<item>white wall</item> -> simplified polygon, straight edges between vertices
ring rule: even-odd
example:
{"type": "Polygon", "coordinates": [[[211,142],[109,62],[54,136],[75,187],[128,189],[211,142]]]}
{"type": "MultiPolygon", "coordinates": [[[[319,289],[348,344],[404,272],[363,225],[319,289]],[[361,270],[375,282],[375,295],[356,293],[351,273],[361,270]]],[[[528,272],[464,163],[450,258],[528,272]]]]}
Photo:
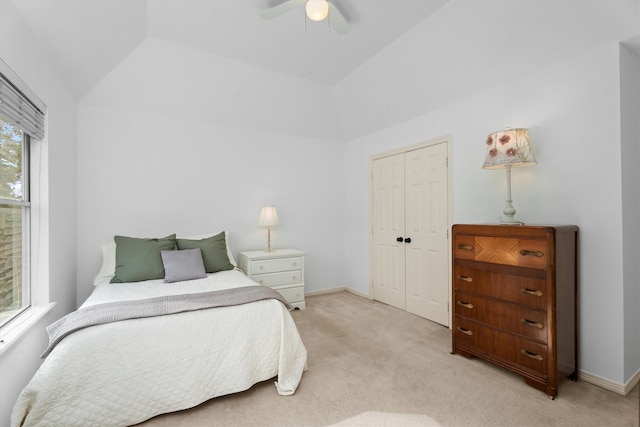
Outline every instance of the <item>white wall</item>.
{"type": "MultiPolygon", "coordinates": [[[[637,257],[640,252],[640,183],[640,128],[640,60],[639,54],[622,45],[620,52],[621,87],[622,171],[622,205],[624,262],[624,335],[625,347],[624,356],[625,378],[629,378],[635,374],[640,375],[640,312],[638,308],[640,304],[640,264],[637,257]]],[[[640,45],[640,35],[635,38],[636,46],[640,45]]]]}
{"type": "Polygon", "coordinates": [[[337,122],[330,87],[293,78],[155,39],[147,39],[121,64],[81,100],[79,107],[78,192],[78,302],[84,301],[92,289],[91,282],[100,265],[100,244],[119,234],[136,236],[193,235],[227,229],[233,252],[266,248],[266,231],[256,226],[261,206],[268,203],[277,206],[282,226],[272,229],[272,244],[277,248],[292,247],[305,251],[306,285],[308,291],[344,286],[343,218],[344,194],[342,189],[343,145],[336,142],[337,122]]]}
{"type": "MultiPolygon", "coordinates": [[[[347,146],[346,161],[351,167],[346,171],[347,195],[347,229],[346,250],[351,256],[348,272],[351,286],[364,293],[369,293],[369,273],[367,223],[361,219],[368,217],[368,156],[449,133],[453,133],[453,223],[498,222],[506,197],[504,172],[481,170],[486,134],[506,126],[520,126],[529,128],[538,165],[513,171],[513,197],[518,216],[527,223],[552,224],[564,223],[577,224],[580,228],[580,368],[619,383],[625,382],[623,353],[624,345],[622,258],[621,166],[618,44],[611,44],[544,69],[516,77],[507,82],[408,121],[351,141],[347,146]],[[489,100],[510,99],[516,93],[524,102],[502,103],[489,100]]],[[[353,78],[387,81],[393,78],[376,67],[362,67],[353,78]]],[[[338,98],[347,104],[353,100],[338,98]]]]}
{"type": "Polygon", "coordinates": [[[46,326],[75,308],[76,296],[76,241],[76,104],[69,91],[47,61],[46,56],[24,28],[24,24],[16,13],[11,2],[0,1],[0,56],[48,107],[46,145],[42,152],[49,161],[42,166],[43,181],[49,185],[44,188],[42,198],[34,201],[34,208],[44,211],[40,244],[49,246],[39,260],[39,272],[34,279],[41,285],[49,288],[49,299],[58,302],[56,306],[3,354],[0,360],[0,425],[6,425],[15,399],[42,361],[39,356],[47,346],[46,326]]]}

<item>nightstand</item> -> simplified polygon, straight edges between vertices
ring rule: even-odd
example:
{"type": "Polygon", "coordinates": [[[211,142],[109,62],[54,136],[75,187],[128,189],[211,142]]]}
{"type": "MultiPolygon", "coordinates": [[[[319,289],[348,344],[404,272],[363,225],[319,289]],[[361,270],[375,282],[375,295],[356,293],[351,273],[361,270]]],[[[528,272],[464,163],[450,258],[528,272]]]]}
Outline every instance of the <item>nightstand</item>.
{"type": "Polygon", "coordinates": [[[304,290],[304,253],[298,250],[292,249],[279,249],[272,252],[258,251],[245,251],[239,253],[239,266],[248,277],[261,285],[268,286],[278,291],[294,308],[301,309],[305,309],[304,290]]]}

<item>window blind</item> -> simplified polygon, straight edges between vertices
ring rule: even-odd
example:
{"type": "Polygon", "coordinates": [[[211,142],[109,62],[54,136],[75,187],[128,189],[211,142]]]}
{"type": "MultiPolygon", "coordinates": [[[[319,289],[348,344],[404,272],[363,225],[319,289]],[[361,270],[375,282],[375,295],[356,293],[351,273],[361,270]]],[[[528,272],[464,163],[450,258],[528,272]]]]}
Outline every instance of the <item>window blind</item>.
{"type": "Polygon", "coordinates": [[[44,115],[23,93],[10,83],[10,81],[2,74],[0,74],[0,114],[8,120],[19,126],[25,133],[36,139],[44,139],[44,115]]]}

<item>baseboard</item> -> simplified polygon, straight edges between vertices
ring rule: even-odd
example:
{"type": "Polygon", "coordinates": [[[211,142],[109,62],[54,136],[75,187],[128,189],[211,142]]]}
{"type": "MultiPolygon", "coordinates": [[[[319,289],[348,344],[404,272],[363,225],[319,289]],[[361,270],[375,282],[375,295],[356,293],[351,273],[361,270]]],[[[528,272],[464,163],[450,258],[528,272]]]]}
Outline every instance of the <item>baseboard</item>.
{"type": "Polygon", "coordinates": [[[587,382],[622,395],[627,395],[640,381],[640,370],[636,371],[626,383],[622,384],[611,380],[583,370],[579,370],[578,378],[587,382]]]}
{"type": "Polygon", "coordinates": [[[305,292],[305,296],[313,296],[341,292],[345,291],[358,296],[368,299],[373,299],[369,295],[351,288],[347,287],[338,287],[334,288],[324,289],[322,290],[305,292]]]}
{"type": "Polygon", "coordinates": [[[357,290],[350,288],[347,287],[345,290],[350,293],[366,299],[372,300],[372,298],[367,294],[357,290]]]}
{"type": "Polygon", "coordinates": [[[327,294],[345,291],[348,289],[345,287],[335,287],[337,288],[321,289],[323,290],[311,291],[305,292],[305,297],[310,296],[314,296],[327,294]]]}

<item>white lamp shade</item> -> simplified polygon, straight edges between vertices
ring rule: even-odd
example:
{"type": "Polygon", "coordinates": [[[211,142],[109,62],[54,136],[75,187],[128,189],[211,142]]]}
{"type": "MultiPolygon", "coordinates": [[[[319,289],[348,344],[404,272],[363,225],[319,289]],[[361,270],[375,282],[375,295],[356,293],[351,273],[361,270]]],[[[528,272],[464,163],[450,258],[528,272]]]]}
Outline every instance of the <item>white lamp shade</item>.
{"type": "Polygon", "coordinates": [[[308,18],[314,21],[322,21],[327,17],[329,9],[329,3],[325,0],[308,0],[305,7],[306,9],[306,13],[308,18]]]}
{"type": "Polygon", "coordinates": [[[274,206],[263,206],[261,212],[260,217],[258,223],[259,226],[267,227],[276,226],[280,225],[280,224],[276,209],[274,206]]]}
{"type": "Polygon", "coordinates": [[[501,169],[505,168],[509,165],[512,167],[522,167],[537,164],[530,143],[528,129],[519,128],[517,129],[507,129],[490,134],[487,138],[486,145],[486,157],[482,169],[501,169]]]}

